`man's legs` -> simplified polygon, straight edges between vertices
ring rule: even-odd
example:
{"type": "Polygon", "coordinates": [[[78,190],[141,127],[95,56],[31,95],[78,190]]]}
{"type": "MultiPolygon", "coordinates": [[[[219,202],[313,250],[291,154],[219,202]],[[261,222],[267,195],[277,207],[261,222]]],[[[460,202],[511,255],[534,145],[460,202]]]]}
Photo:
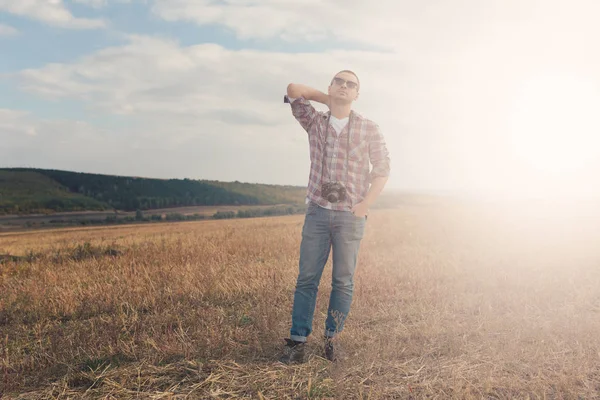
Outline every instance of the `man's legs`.
{"type": "Polygon", "coordinates": [[[290,332],[290,339],[297,342],[305,342],[312,331],[312,326],[318,288],[323,270],[329,256],[331,246],[330,223],[331,211],[324,209],[313,203],[309,203],[302,233],[302,240],[300,250],[299,273],[296,286],[292,316],[292,326],[290,332]]]}
{"type": "Polygon", "coordinates": [[[349,312],[352,299],[354,286],[353,279],[357,263],[359,248],[364,232],[366,221],[366,217],[357,217],[349,212],[336,212],[333,220],[332,233],[333,260],[332,283],[332,288],[326,324],[325,336],[331,338],[337,333],[342,331],[345,320],[349,312]]]}

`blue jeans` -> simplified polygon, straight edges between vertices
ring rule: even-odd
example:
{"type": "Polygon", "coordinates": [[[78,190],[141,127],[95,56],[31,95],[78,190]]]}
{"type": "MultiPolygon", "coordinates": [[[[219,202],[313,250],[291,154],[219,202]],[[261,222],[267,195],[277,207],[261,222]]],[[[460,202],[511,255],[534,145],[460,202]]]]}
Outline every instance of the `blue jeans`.
{"type": "Polygon", "coordinates": [[[312,331],[312,325],[318,288],[324,267],[328,259],[331,249],[333,249],[332,287],[329,304],[325,330],[325,336],[332,337],[342,330],[351,305],[354,287],[353,278],[357,262],[359,248],[364,232],[367,217],[357,217],[349,211],[336,211],[323,208],[310,201],[306,214],[302,234],[302,240],[300,249],[299,272],[296,285],[292,315],[292,327],[290,333],[290,339],[301,342],[305,342],[312,331]]]}

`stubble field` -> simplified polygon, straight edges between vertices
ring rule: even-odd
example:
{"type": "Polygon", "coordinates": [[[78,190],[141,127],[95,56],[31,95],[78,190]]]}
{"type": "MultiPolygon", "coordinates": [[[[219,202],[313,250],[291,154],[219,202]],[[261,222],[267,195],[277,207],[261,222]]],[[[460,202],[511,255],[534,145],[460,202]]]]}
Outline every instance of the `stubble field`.
{"type": "Polygon", "coordinates": [[[92,228],[0,234],[0,254],[24,255],[23,259],[0,262],[0,390],[7,398],[37,399],[72,398],[127,398],[384,399],[396,398],[525,399],[587,399],[600,397],[600,220],[593,207],[555,208],[534,203],[508,206],[442,203],[424,206],[408,205],[392,210],[372,210],[359,255],[352,308],[343,333],[336,339],[343,359],[333,364],[323,359],[321,340],[331,283],[331,259],[321,280],[313,336],[309,338],[307,364],[288,367],[276,361],[289,330],[303,216],[92,228]]]}

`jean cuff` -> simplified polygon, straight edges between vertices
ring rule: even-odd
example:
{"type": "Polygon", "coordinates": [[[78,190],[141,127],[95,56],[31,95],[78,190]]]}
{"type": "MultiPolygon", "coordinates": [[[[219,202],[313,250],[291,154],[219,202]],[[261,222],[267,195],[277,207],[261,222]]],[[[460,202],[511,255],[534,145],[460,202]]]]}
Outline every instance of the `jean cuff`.
{"type": "Polygon", "coordinates": [[[291,335],[290,338],[291,340],[299,342],[303,342],[303,343],[307,341],[307,338],[302,336],[291,335]]]}

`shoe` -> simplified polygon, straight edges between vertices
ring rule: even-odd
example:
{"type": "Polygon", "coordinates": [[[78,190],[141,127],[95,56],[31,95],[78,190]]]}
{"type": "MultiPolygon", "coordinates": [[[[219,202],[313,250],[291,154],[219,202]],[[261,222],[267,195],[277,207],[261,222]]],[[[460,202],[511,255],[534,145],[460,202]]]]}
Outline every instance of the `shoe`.
{"type": "Polygon", "coordinates": [[[286,344],[283,351],[283,355],[280,357],[279,361],[285,364],[289,364],[304,363],[305,353],[305,342],[299,342],[295,341],[285,338],[286,344]]]}
{"type": "Polygon", "coordinates": [[[324,348],[325,352],[325,357],[330,361],[336,361],[336,356],[334,348],[333,339],[334,338],[326,337],[325,338],[324,348]]]}

